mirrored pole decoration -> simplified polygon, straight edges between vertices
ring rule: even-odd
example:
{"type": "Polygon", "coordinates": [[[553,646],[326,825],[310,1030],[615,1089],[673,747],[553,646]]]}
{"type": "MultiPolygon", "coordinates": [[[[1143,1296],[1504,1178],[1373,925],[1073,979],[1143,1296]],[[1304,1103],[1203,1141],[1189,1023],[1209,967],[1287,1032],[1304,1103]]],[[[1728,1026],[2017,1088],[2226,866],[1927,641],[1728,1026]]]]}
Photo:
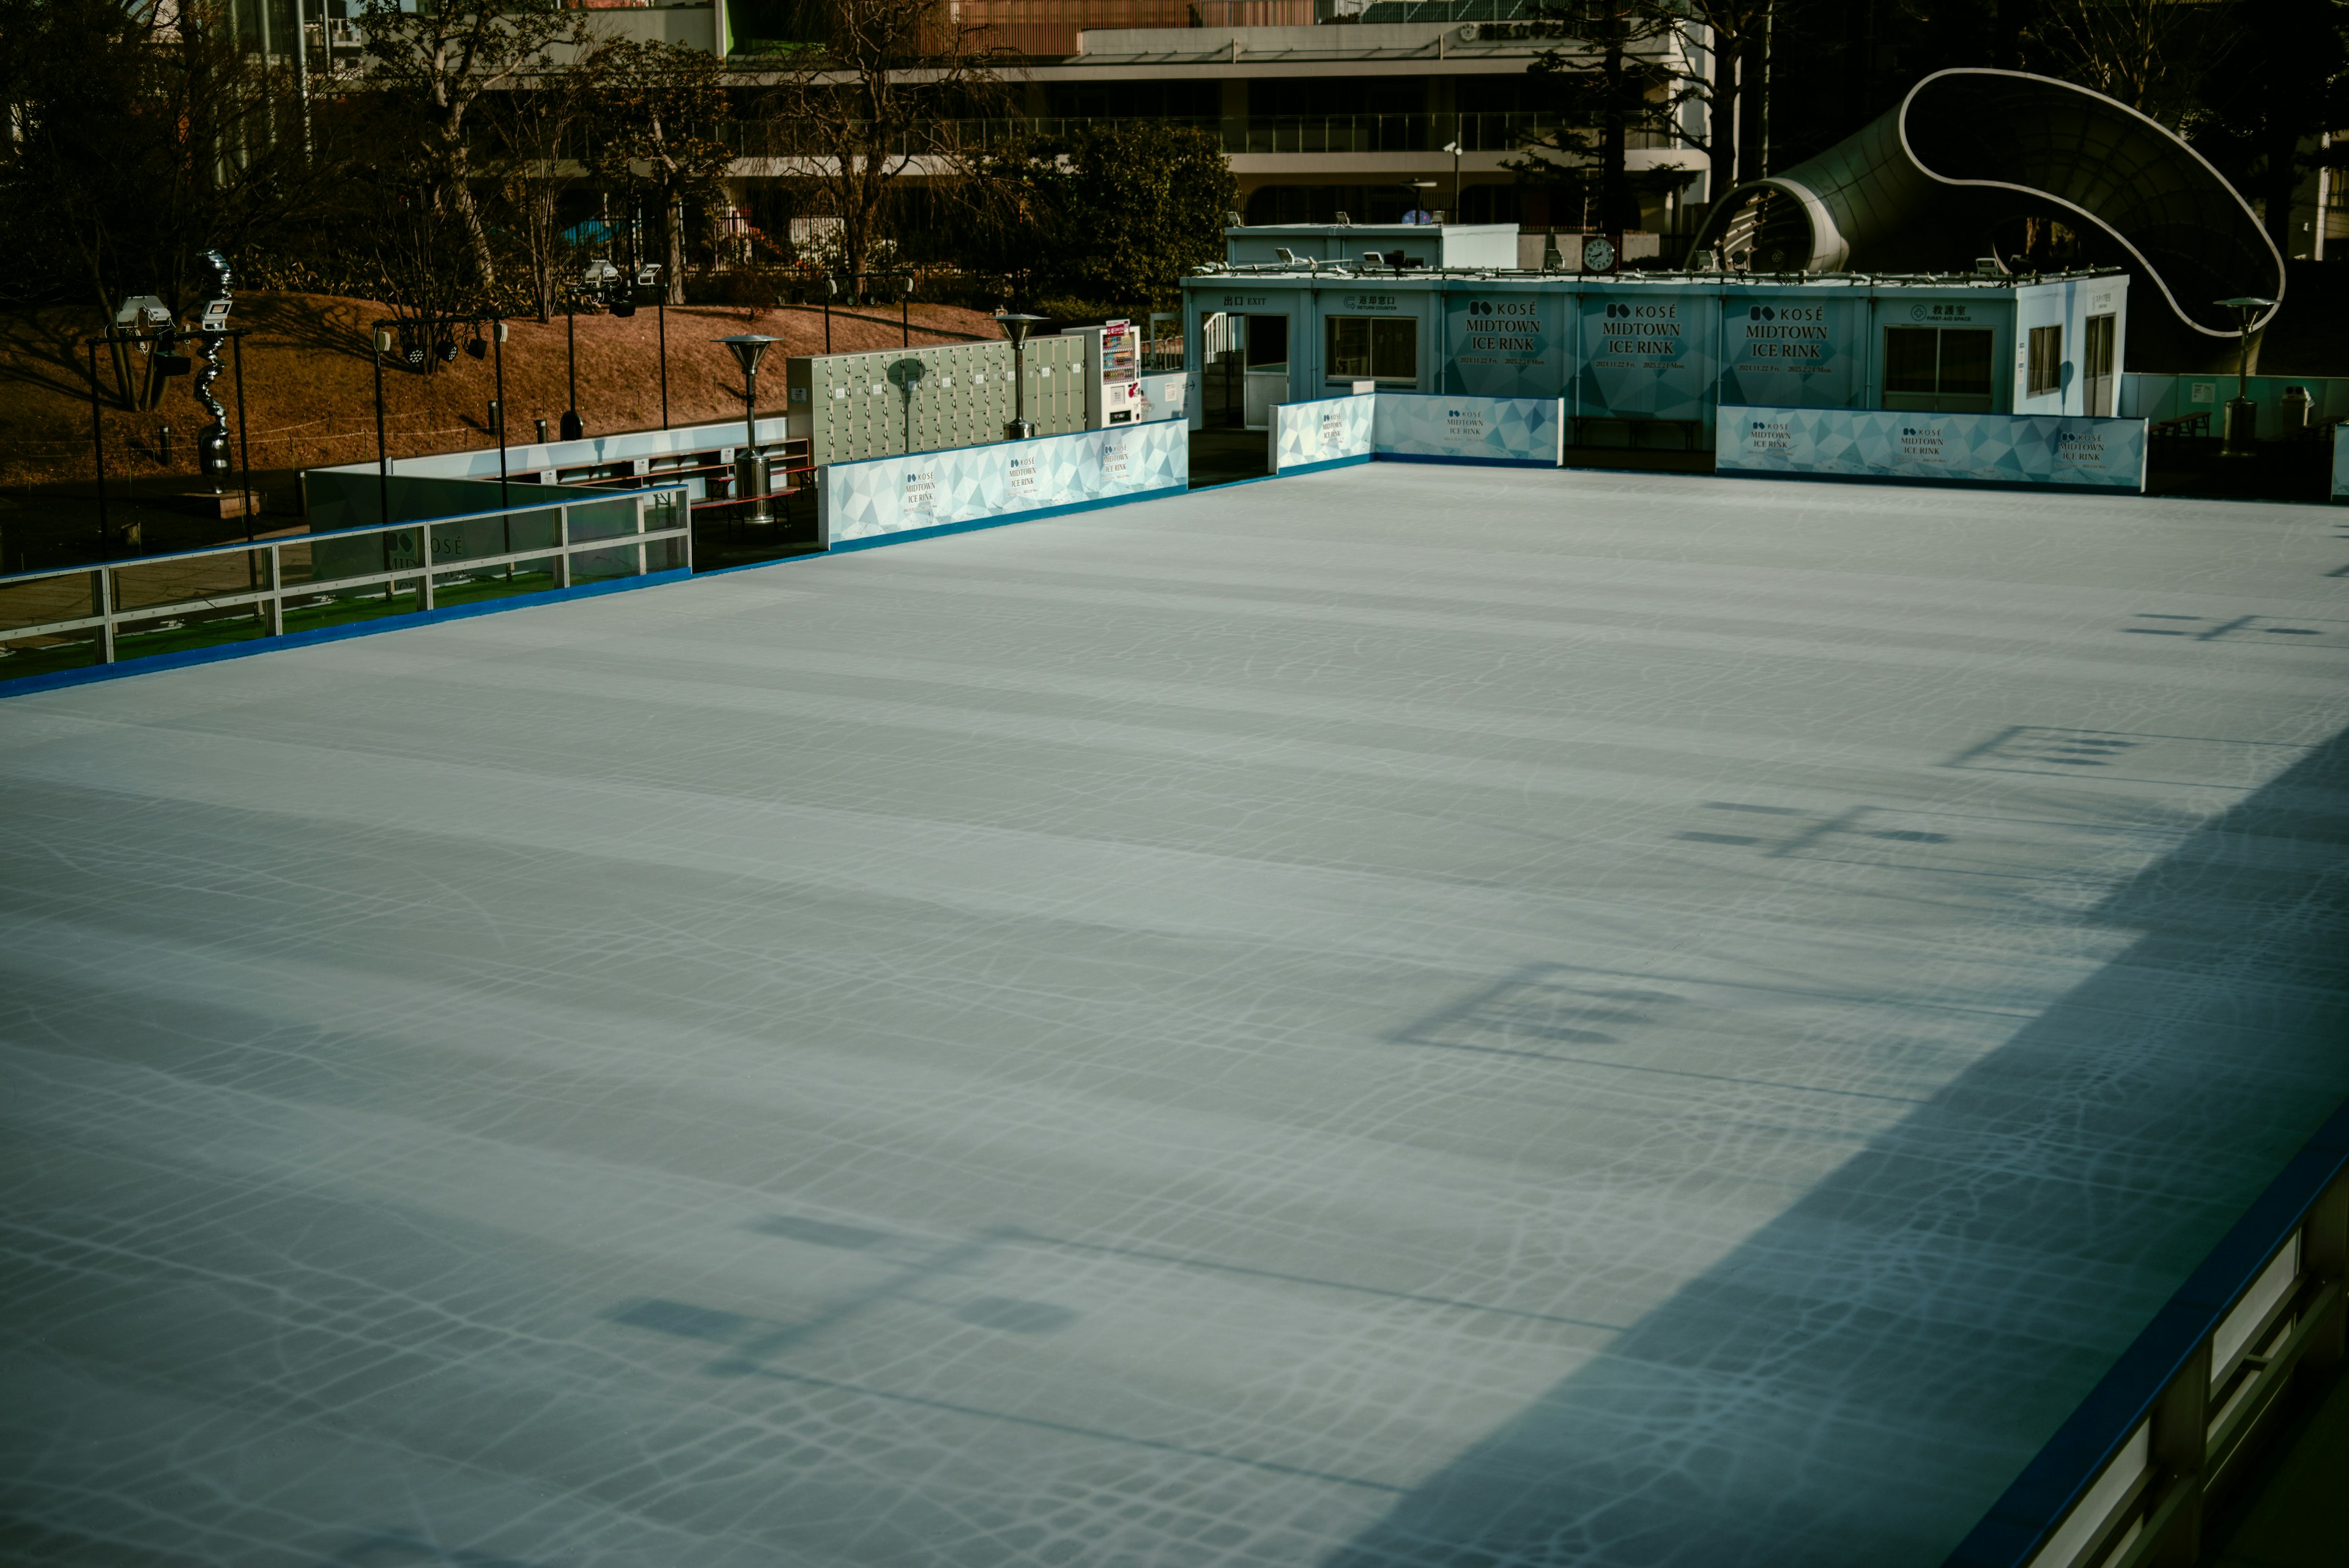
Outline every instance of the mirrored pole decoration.
{"type": "Polygon", "coordinates": [[[204,252],[200,259],[209,271],[199,322],[198,351],[205,361],[192,386],[196,399],[212,420],[198,432],[196,445],[200,477],[211,482],[212,496],[223,494],[222,483],[232,469],[225,410],[210,390],[222,370],[218,355],[219,335],[225,330],[232,305],[230,267],[224,257],[216,250],[204,252]]]}
{"type": "Polygon", "coordinates": [[[756,379],[760,364],[769,346],[780,339],[761,334],[739,334],[715,340],[730,348],[744,376],[746,389],[746,444],[736,459],[734,475],[737,496],[750,503],[743,520],[751,524],[771,524],[774,522],[769,460],[759,449],[756,424],[756,379]]]}
{"type": "Polygon", "coordinates": [[[2237,396],[2225,403],[2223,413],[2221,455],[2229,457],[2251,457],[2256,452],[2257,403],[2248,395],[2248,360],[2253,324],[2261,312],[2273,307],[2275,300],[2252,296],[2236,296],[2214,302],[2237,313],[2240,337],[2239,381],[2237,396]]]}
{"type": "Polygon", "coordinates": [[[1005,426],[1005,439],[1014,441],[1031,439],[1036,433],[1034,424],[1024,417],[1024,344],[1033,328],[1047,318],[1038,316],[1017,313],[1002,313],[993,317],[1002,327],[1013,348],[1014,358],[1013,381],[1015,393],[1015,418],[1005,426]]]}

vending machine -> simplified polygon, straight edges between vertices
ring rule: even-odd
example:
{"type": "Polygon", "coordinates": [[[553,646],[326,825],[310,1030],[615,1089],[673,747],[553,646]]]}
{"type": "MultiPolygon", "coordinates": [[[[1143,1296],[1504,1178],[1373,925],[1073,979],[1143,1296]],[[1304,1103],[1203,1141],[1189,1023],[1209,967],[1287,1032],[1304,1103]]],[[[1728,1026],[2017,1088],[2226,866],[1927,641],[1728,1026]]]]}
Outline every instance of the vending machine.
{"type": "Polygon", "coordinates": [[[1086,344],[1087,375],[1086,429],[1102,429],[1139,421],[1142,416],[1140,382],[1141,337],[1131,321],[1123,319],[1073,330],[1086,344]]]}

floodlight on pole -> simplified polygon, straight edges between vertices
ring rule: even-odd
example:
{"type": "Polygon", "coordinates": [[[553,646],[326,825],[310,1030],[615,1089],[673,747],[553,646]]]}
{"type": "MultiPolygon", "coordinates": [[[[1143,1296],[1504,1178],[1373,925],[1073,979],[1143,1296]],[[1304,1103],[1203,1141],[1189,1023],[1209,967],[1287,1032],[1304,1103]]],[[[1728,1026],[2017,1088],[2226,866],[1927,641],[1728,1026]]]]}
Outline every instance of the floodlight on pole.
{"type": "Polygon", "coordinates": [[[2263,311],[2272,309],[2276,300],[2254,296],[2235,296],[2213,302],[2224,308],[2234,310],[2238,315],[2240,341],[2238,395],[2224,405],[2221,455],[2245,458],[2255,453],[2256,424],[2256,402],[2248,396],[2248,360],[2250,341],[2255,318],[2263,311]]]}
{"type": "Polygon", "coordinates": [[[1460,142],[1455,139],[1440,150],[1453,157],[1453,183],[1454,200],[1447,215],[1455,222],[1459,219],[1461,198],[1461,162],[1462,150],[1460,142]]]}
{"type": "Polygon", "coordinates": [[[1014,357],[1015,419],[1005,426],[1005,439],[1014,441],[1030,439],[1036,434],[1034,425],[1026,420],[1024,412],[1024,344],[1033,328],[1048,318],[1033,315],[1008,312],[997,315],[992,318],[1003,327],[1006,337],[1011,342],[1014,357]]]}
{"type": "Polygon", "coordinates": [[[751,508],[743,520],[757,524],[771,524],[774,520],[770,492],[771,488],[768,460],[759,449],[756,429],[756,378],[761,362],[769,347],[781,339],[763,334],[739,334],[714,340],[729,348],[746,380],[746,444],[734,463],[738,498],[749,501],[751,508]]]}

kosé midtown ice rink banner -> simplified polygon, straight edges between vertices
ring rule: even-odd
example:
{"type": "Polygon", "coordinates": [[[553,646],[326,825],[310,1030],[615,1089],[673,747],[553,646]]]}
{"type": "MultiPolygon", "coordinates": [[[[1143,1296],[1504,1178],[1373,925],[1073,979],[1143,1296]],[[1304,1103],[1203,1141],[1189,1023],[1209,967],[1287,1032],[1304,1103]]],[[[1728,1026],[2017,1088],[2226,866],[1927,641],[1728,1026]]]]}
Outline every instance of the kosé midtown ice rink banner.
{"type": "Polygon", "coordinates": [[[1444,339],[1449,358],[1444,386],[1468,395],[1515,398],[1557,398],[1565,386],[1565,348],[1574,300],[1569,295],[1496,288],[1471,292],[1445,291],[1444,339]]]}
{"type": "Polygon", "coordinates": [[[1275,406],[1268,433],[1271,472],[1276,474],[1369,461],[1372,454],[1373,393],[1357,394],[1275,406]]]}
{"type": "Polygon", "coordinates": [[[1557,467],[1563,462],[1563,400],[1557,398],[1489,398],[1381,391],[1376,395],[1372,430],[1374,456],[1385,460],[1557,467]]]}
{"type": "Polygon", "coordinates": [[[1580,296],[1582,367],[1576,382],[1577,414],[1586,417],[1623,416],[1692,421],[1705,418],[1713,376],[1712,339],[1718,317],[1713,294],[1692,289],[1684,293],[1654,287],[1613,294],[1588,291],[1580,296]]]}
{"type": "Polygon", "coordinates": [[[2142,420],[2051,415],[1970,414],[1723,406],[1720,410],[1716,437],[1716,468],[1723,472],[1838,475],[2142,491],[2147,456],[2146,426],[2142,420]]]}
{"type": "Polygon", "coordinates": [[[819,491],[823,544],[835,548],[906,532],[1036,515],[1186,491],[1188,477],[1188,430],[1182,421],[1168,421],[826,466],[819,491]]]}
{"type": "Polygon", "coordinates": [[[1866,298],[1775,297],[1764,304],[1732,296],[1722,301],[1720,401],[1723,405],[1786,408],[1851,408],[1860,402],[1868,347],[1869,301],[1866,298]]]}

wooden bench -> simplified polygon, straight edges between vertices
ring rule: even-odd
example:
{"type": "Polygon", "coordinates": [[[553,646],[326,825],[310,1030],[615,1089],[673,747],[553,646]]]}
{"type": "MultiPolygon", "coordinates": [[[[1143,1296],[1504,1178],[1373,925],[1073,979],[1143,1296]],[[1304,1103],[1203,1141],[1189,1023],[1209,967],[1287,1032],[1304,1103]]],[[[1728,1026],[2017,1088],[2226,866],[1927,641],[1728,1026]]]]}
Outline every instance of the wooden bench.
{"type": "Polygon", "coordinates": [[[2209,437],[2210,414],[2206,410],[2186,414],[2150,422],[2149,432],[2152,441],[2157,450],[2168,443],[2193,437],[2209,437]]]}

